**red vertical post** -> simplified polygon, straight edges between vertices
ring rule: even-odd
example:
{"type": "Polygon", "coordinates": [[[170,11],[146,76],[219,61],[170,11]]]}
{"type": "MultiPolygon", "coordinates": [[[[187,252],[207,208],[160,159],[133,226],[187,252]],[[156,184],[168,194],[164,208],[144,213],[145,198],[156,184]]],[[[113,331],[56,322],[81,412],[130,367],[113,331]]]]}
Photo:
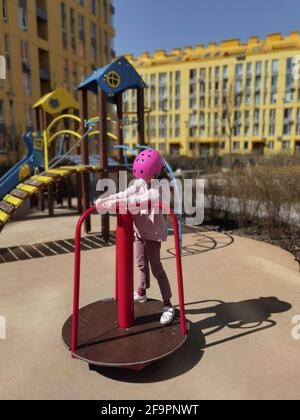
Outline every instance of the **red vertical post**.
{"type": "Polygon", "coordinates": [[[78,332],[79,312],[80,290],[80,282],[81,256],[81,234],[82,226],[85,221],[92,213],[96,211],[96,208],[91,208],[84,213],[80,218],[76,226],[75,239],[75,249],[74,272],[74,281],[73,304],[72,332],[72,341],[71,345],[72,355],[74,358],[77,347],[78,343],[78,332]]]}
{"type": "MultiPolygon", "coordinates": [[[[82,90],[79,92],[80,112],[80,117],[81,121],[80,126],[80,132],[82,136],[84,136],[85,130],[85,122],[88,118],[88,96],[87,90],[82,90]]],[[[82,199],[84,212],[88,210],[90,206],[90,196],[89,187],[90,181],[89,176],[89,172],[84,172],[81,174],[82,190],[82,199]]],[[[82,165],[89,165],[89,139],[85,138],[86,139],[81,142],[80,149],[82,165]]],[[[91,223],[91,219],[89,216],[85,221],[85,229],[86,233],[90,232],[92,228],[91,223]]]]}
{"type": "Polygon", "coordinates": [[[117,229],[117,274],[116,272],[117,284],[116,290],[118,301],[118,306],[119,328],[126,329],[132,327],[134,324],[134,284],[133,277],[134,279],[133,258],[133,241],[134,237],[133,228],[133,222],[131,214],[118,214],[117,229]]]}

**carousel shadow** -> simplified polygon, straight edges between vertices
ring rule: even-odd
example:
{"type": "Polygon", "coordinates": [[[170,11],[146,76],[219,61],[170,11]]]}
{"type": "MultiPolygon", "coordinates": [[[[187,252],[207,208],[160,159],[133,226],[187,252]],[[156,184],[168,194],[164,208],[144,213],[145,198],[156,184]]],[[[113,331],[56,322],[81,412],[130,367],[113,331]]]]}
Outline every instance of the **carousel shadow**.
{"type": "MultiPolygon", "coordinates": [[[[197,255],[229,247],[234,243],[234,237],[226,233],[215,232],[200,232],[195,234],[194,237],[195,240],[194,243],[183,246],[182,257],[185,257],[197,255]]],[[[170,259],[176,257],[176,252],[174,248],[172,248],[167,250],[168,256],[161,259],[165,260],[170,259]]]]}
{"type": "Polygon", "coordinates": [[[186,314],[192,316],[207,315],[212,315],[203,320],[190,323],[190,331],[188,339],[184,346],[172,355],[158,362],[152,364],[147,368],[140,372],[136,372],[124,369],[108,368],[104,368],[93,366],[89,366],[91,370],[108,378],[113,380],[130,383],[152,383],[165,381],[177,377],[186,373],[192,369],[200,362],[204,355],[206,349],[231,341],[240,339],[248,335],[257,333],[274,327],[278,324],[271,319],[272,315],[289,311],[292,307],[289,303],[281,301],[275,297],[261,298],[229,303],[217,300],[195,302],[186,304],[186,314]],[[230,332],[234,330],[234,334],[218,340],[207,343],[207,338],[216,334],[227,327],[230,332]],[[211,302],[217,303],[207,307],[187,309],[191,306],[207,304],[211,302]]]}

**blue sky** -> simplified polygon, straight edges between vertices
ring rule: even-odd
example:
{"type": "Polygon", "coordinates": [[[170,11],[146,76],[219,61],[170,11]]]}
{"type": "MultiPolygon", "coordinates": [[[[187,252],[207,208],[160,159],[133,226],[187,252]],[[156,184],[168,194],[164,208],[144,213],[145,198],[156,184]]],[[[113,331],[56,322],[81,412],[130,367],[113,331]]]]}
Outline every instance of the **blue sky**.
{"type": "Polygon", "coordinates": [[[239,38],[245,42],[252,35],[263,37],[268,33],[281,32],[285,35],[294,30],[300,30],[300,0],[169,0],[113,0],[116,8],[115,25],[117,33],[115,44],[115,48],[118,55],[131,52],[136,55],[146,51],[152,52],[162,48],[169,51],[174,47],[183,47],[187,45],[206,44],[213,41],[219,42],[224,39],[239,38]]]}

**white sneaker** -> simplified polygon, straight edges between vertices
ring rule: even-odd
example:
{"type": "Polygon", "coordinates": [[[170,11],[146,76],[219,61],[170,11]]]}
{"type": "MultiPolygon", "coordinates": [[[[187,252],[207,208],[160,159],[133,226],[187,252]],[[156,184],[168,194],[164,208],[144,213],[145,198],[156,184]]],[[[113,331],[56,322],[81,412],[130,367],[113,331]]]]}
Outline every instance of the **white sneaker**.
{"type": "Polygon", "coordinates": [[[147,303],[148,299],[146,293],[144,296],[140,296],[136,290],[134,293],[134,302],[137,303],[147,303]]]}
{"type": "Polygon", "coordinates": [[[161,325],[168,325],[172,323],[175,317],[175,309],[172,307],[164,307],[163,309],[163,313],[160,320],[161,325]]]}

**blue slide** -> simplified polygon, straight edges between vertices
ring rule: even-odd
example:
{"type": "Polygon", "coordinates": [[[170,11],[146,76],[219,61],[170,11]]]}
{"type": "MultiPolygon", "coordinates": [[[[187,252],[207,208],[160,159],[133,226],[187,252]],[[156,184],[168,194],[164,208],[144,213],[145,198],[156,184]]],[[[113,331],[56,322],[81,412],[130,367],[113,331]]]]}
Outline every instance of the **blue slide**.
{"type": "Polygon", "coordinates": [[[19,176],[19,172],[22,167],[27,164],[30,168],[31,172],[34,170],[35,152],[34,150],[32,133],[28,133],[23,136],[23,140],[25,143],[27,148],[27,152],[26,156],[9,170],[4,176],[0,178],[0,200],[7,194],[17,186],[22,180],[19,176]]]}

